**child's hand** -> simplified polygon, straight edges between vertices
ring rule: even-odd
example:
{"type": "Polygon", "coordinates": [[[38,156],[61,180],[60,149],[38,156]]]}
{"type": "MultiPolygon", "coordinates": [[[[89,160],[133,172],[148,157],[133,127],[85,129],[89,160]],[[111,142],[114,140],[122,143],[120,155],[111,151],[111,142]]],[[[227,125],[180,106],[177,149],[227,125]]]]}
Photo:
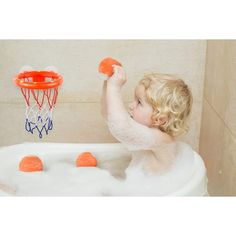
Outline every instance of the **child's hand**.
{"type": "Polygon", "coordinates": [[[107,86],[110,88],[114,88],[118,90],[120,90],[122,86],[126,83],[127,79],[126,74],[123,68],[123,67],[117,65],[113,65],[114,73],[110,78],[108,78],[107,82],[107,86]]]}

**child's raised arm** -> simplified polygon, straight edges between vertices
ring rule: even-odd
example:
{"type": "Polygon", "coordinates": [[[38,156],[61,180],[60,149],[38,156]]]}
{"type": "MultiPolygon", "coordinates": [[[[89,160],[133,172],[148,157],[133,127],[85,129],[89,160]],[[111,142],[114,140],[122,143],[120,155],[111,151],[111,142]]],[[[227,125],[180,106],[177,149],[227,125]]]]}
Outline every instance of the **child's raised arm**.
{"type": "Polygon", "coordinates": [[[101,102],[100,100],[101,108],[101,113],[103,117],[107,120],[107,110],[106,97],[107,85],[107,81],[104,81],[102,91],[101,102]]]}
{"type": "Polygon", "coordinates": [[[144,125],[140,124],[131,118],[129,114],[126,110],[124,104],[122,100],[120,91],[122,87],[126,81],[126,77],[122,68],[115,66],[115,72],[113,77],[109,78],[107,82],[106,100],[107,108],[107,121],[110,131],[114,137],[124,144],[130,149],[136,150],[141,149],[145,150],[151,149],[164,142],[166,142],[166,134],[157,129],[148,127],[144,125]]]}

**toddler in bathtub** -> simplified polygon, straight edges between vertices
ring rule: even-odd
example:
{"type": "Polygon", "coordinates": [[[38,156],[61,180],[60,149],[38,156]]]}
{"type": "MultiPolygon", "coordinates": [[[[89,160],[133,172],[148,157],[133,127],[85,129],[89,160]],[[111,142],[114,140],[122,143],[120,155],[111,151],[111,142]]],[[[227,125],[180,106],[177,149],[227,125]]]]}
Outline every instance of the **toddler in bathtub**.
{"type": "MultiPolygon", "coordinates": [[[[183,80],[179,79],[167,74],[151,74],[145,75],[138,84],[135,90],[133,102],[129,104],[129,111],[127,111],[121,97],[121,90],[127,80],[124,68],[118,65],[113,65],[114,73],[108,80],[104,81],[101,102],[101,112],[106,121],[110,131],[113,136],[127,147],[133,154],[128,166],[125,171],[126,175],[126,183],[131,181],[127,188],[132,188],[132,193],[137,194],[145,192],[147,195],[149,190],[153,189],[153,184],[157,184],[161,194],[168,194],[168,191],[172,191],[185,182],[191,175],[191,168],[193,165],[193,151],[189,145],[176,141],[176,137],[186,132],[188,128],[187,122],[192,106],[192,95],[190,90],[183,80]]],[[[110,172],[114,168],[118,167],[108,163],[106,167],[110,172]]],[[[158,192],[153,193],[159,195],[158,192]]]]}

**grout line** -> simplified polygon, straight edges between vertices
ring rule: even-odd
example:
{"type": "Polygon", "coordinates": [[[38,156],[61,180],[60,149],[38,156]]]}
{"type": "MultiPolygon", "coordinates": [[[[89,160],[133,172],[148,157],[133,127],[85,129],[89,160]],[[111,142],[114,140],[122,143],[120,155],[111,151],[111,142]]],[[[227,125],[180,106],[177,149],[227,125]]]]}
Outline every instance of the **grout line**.
{"type": "Polygon", "coordinates": [[[224,120],[220,115],[209,102],[205,96],[204,98],[205,100],[210,107],[216,114],[217,116],[222,122],[228,131],[232,136],[235,140],[236,139],[235,135],[234,135],[229,127],[225,122],[224,120]]]}
{"type": "MultiPolygon", "coordinates": [[[[56,104],[56,105],[59,104],[68,104],[73,103],[71,104],[82,103],[100,103],[100,101],[87,101],[89,102],[85,101],[73,101],[59,102],[59,100],[56,104]]],[[[10,101],[12,102],[6,101],[0,101],[0,105],[3,104],[21,104],[25,105],[25,101],[10,101]]],[[[200,101],[196,101],[196,100],[192,103],[194,104],[198,104],[203,102],[200,101]]],[[[122,101],[125,103],[130,103],[134,100],[128,100],[126,101],[122,101]]]]}

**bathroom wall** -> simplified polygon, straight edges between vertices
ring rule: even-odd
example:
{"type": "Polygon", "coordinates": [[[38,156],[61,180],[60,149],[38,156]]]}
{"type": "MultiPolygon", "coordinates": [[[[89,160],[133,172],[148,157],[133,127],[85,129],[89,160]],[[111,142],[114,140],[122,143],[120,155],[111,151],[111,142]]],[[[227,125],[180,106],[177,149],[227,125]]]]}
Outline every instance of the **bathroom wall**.
{"type": "Polygon", "coordinates": [[[236,91],[236,40],[222,40],[214,41],[210,40],[207,44],[206,65],[206,72],[204,89],[203,110],[201,126],[200,147],[200,154],[204,159],[208,170],[209,186],[210,195],[226,196],[236,196],[236,91]]]}
{"type": "Polygon", "coordinates": [[[123,98],[126,104],[132,100],[135,86],[144,73],[149,72],[154,72],[171,73],[176,74],[183,78],[192,89],[194,99],[192,115],[190,121],[190,130],[188,134],[180,139],[190,143],[197,151],[199,146],[200,128],[202,105],[206,47],[206,41],[200,40],[0,40],[0,146],[9,145],[25,142],[58,142],[89,143],[117,142],[110,134],[104,121],[100,113],[100,102],[101,90],[103,81],[97,70],[98,64],[102,58],[109,56],[116,58],[122,62],[126,69],[128,77],[128,81],[122,92],[123,98]],[[12,79],[24,65],[28,65],[37,70],[41,70],[48,66],[56,66],[64,78],[64,82],[59,91],[58,101],[54,113],[54,129],[46,136],[42,139],[38,138],[37,134],[32,135],[26,132],[24,126],[25,104],[21,92],[13,83],[12,79]]]}

